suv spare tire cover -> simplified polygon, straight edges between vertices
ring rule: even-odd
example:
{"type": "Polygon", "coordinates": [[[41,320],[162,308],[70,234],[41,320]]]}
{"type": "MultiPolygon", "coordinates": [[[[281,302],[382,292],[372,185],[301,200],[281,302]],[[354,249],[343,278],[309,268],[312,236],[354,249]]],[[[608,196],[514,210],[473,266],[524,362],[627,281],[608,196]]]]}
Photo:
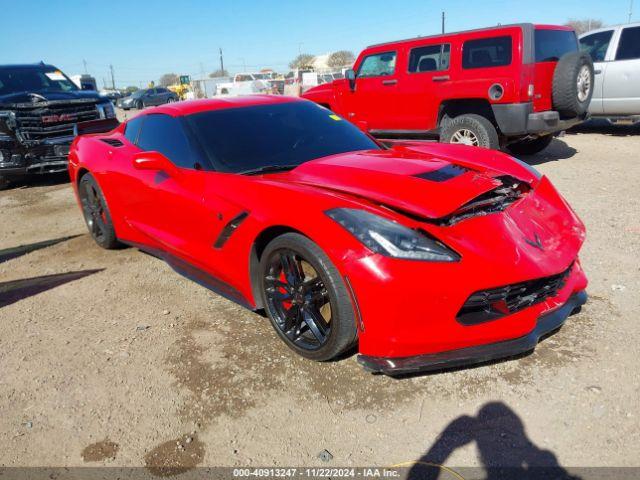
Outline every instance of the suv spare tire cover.
{"type": "Polygon", "coordinates": [[[593,63],[589,55],[582,52],[571,52],[564,55],[558,62],[554,72],[552,90],[553,106],[559,113],[561,118],[571,118],[581,116],[587,112],[593,93],[595,80],[593,63]]]}

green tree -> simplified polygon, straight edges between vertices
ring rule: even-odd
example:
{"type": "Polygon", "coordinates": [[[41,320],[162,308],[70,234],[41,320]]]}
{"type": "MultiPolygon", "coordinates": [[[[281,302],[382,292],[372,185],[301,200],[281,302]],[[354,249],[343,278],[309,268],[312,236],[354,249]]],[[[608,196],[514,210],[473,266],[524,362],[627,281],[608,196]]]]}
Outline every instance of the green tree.
{"type": "Polygon", "coordinates": [[[356,59],[352,51],[341,50],[332,53],[328,58],[327,65],[331,68],[335,68],[350,67],[356,59]]]}
{"type": "Polygon", "coordinates": [[[125,90],[126,93],[130,94],[140,89],[136,86],[127,86],[125,90]]]}
{"type": "Polygon", "coordinates": [[[289,64],[290,69],[300,68],[307,68],[312,66],[315,56],[310,54],[300,54],[296,57],[289,64]]]}

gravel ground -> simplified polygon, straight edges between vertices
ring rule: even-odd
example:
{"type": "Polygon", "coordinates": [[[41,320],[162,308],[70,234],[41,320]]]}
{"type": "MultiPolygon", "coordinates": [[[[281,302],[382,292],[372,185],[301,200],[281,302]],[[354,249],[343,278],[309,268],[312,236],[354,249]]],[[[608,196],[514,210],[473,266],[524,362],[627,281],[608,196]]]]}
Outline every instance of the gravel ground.
{"type": "Polygon", "coordinates": [[[133,248],[104,252],[88,236],[70,187],[63,178],[0,192],[0,250],[41,241],[63,239],[57,243],[0,263],[0,462],[0,466],[148,466],[150,474],[161,474],[157,467],[277,465],[332,466],[392,465],[422,459],[456,467],[534,464],[570,466],[640,466],[639,382],[640,198],[640,130],[631,128],[587,128],[555,140],[548,151],[529,160],[548,175],[586,223],[588,236],[581,258],[590,280],[590,302],[556,334],[546,339],[533,354],[484,366],[397,380],[365,373],[352,357],[324,365],[297,358],[278,340],[267,321],[177,275],[164,263],[133,248]],[[17,297],[6,293],[8,282],[37,278],[17,297]],[[333,458],[326,463],[318,455],[326,449],[333,458]]]}

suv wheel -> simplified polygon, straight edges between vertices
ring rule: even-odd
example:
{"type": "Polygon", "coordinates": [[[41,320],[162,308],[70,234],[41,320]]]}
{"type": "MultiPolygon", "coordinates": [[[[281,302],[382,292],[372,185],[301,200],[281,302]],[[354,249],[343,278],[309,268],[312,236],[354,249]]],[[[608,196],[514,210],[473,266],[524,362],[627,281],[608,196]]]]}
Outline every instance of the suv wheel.
{"type": "Polygon", "coordinates": [[[593,94],[594,86],[594,70],[592,60],[588,54],[581,52],[572,52],[564,55],[557,63],[553,78],[553,86],[552,95],[554,108],[559,112],[561,118],[571,118],[583,115],[587,112],[593,94]]]}
{"type": "Polygon", "coordinates": [[[553,138],[553,135],[547,135],[534,139],[520,140],[507,145],[509,151],[516,155],[533,155],[545,149],[551,142],[553,138]]]}
{"type": "Polygon", "coordinates": [[[0,190],[3,190],[8,188],[10,184],[9,180],[0,176],[0,190]]]}
{"type": "Polygon", "coordinates": [[[490,121],[480,115],[474,114],[464,114],[451,119],[447,119],[446,122],[441,123],[440,141],[444,143],[455,143],[494,149],[500,149],[499,140],[497,130],[490,121]]]}

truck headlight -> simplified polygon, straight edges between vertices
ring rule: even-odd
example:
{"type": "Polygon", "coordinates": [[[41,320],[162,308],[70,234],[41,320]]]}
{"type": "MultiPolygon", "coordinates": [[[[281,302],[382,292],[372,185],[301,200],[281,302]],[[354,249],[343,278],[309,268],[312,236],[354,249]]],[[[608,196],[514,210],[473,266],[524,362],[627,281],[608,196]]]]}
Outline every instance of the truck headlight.
{"type": "Polygon", "coordinates": [[[363,210],[346,208],[338,208],[324,212],[347,230],[372,251],[390,257],[425,261],[452,262],[460,260],[460,256],[441,242],[424,232],[412,229],[390,220],[363,210]]]}
{"type": "Polygon", "coordinates": [[[115,118],[116,116],[114,108],[112,103],[110,101],[107,103],[101,103],[97,105],[97,109],[99,114],[100,119],[109,118],[115,118]]]}

